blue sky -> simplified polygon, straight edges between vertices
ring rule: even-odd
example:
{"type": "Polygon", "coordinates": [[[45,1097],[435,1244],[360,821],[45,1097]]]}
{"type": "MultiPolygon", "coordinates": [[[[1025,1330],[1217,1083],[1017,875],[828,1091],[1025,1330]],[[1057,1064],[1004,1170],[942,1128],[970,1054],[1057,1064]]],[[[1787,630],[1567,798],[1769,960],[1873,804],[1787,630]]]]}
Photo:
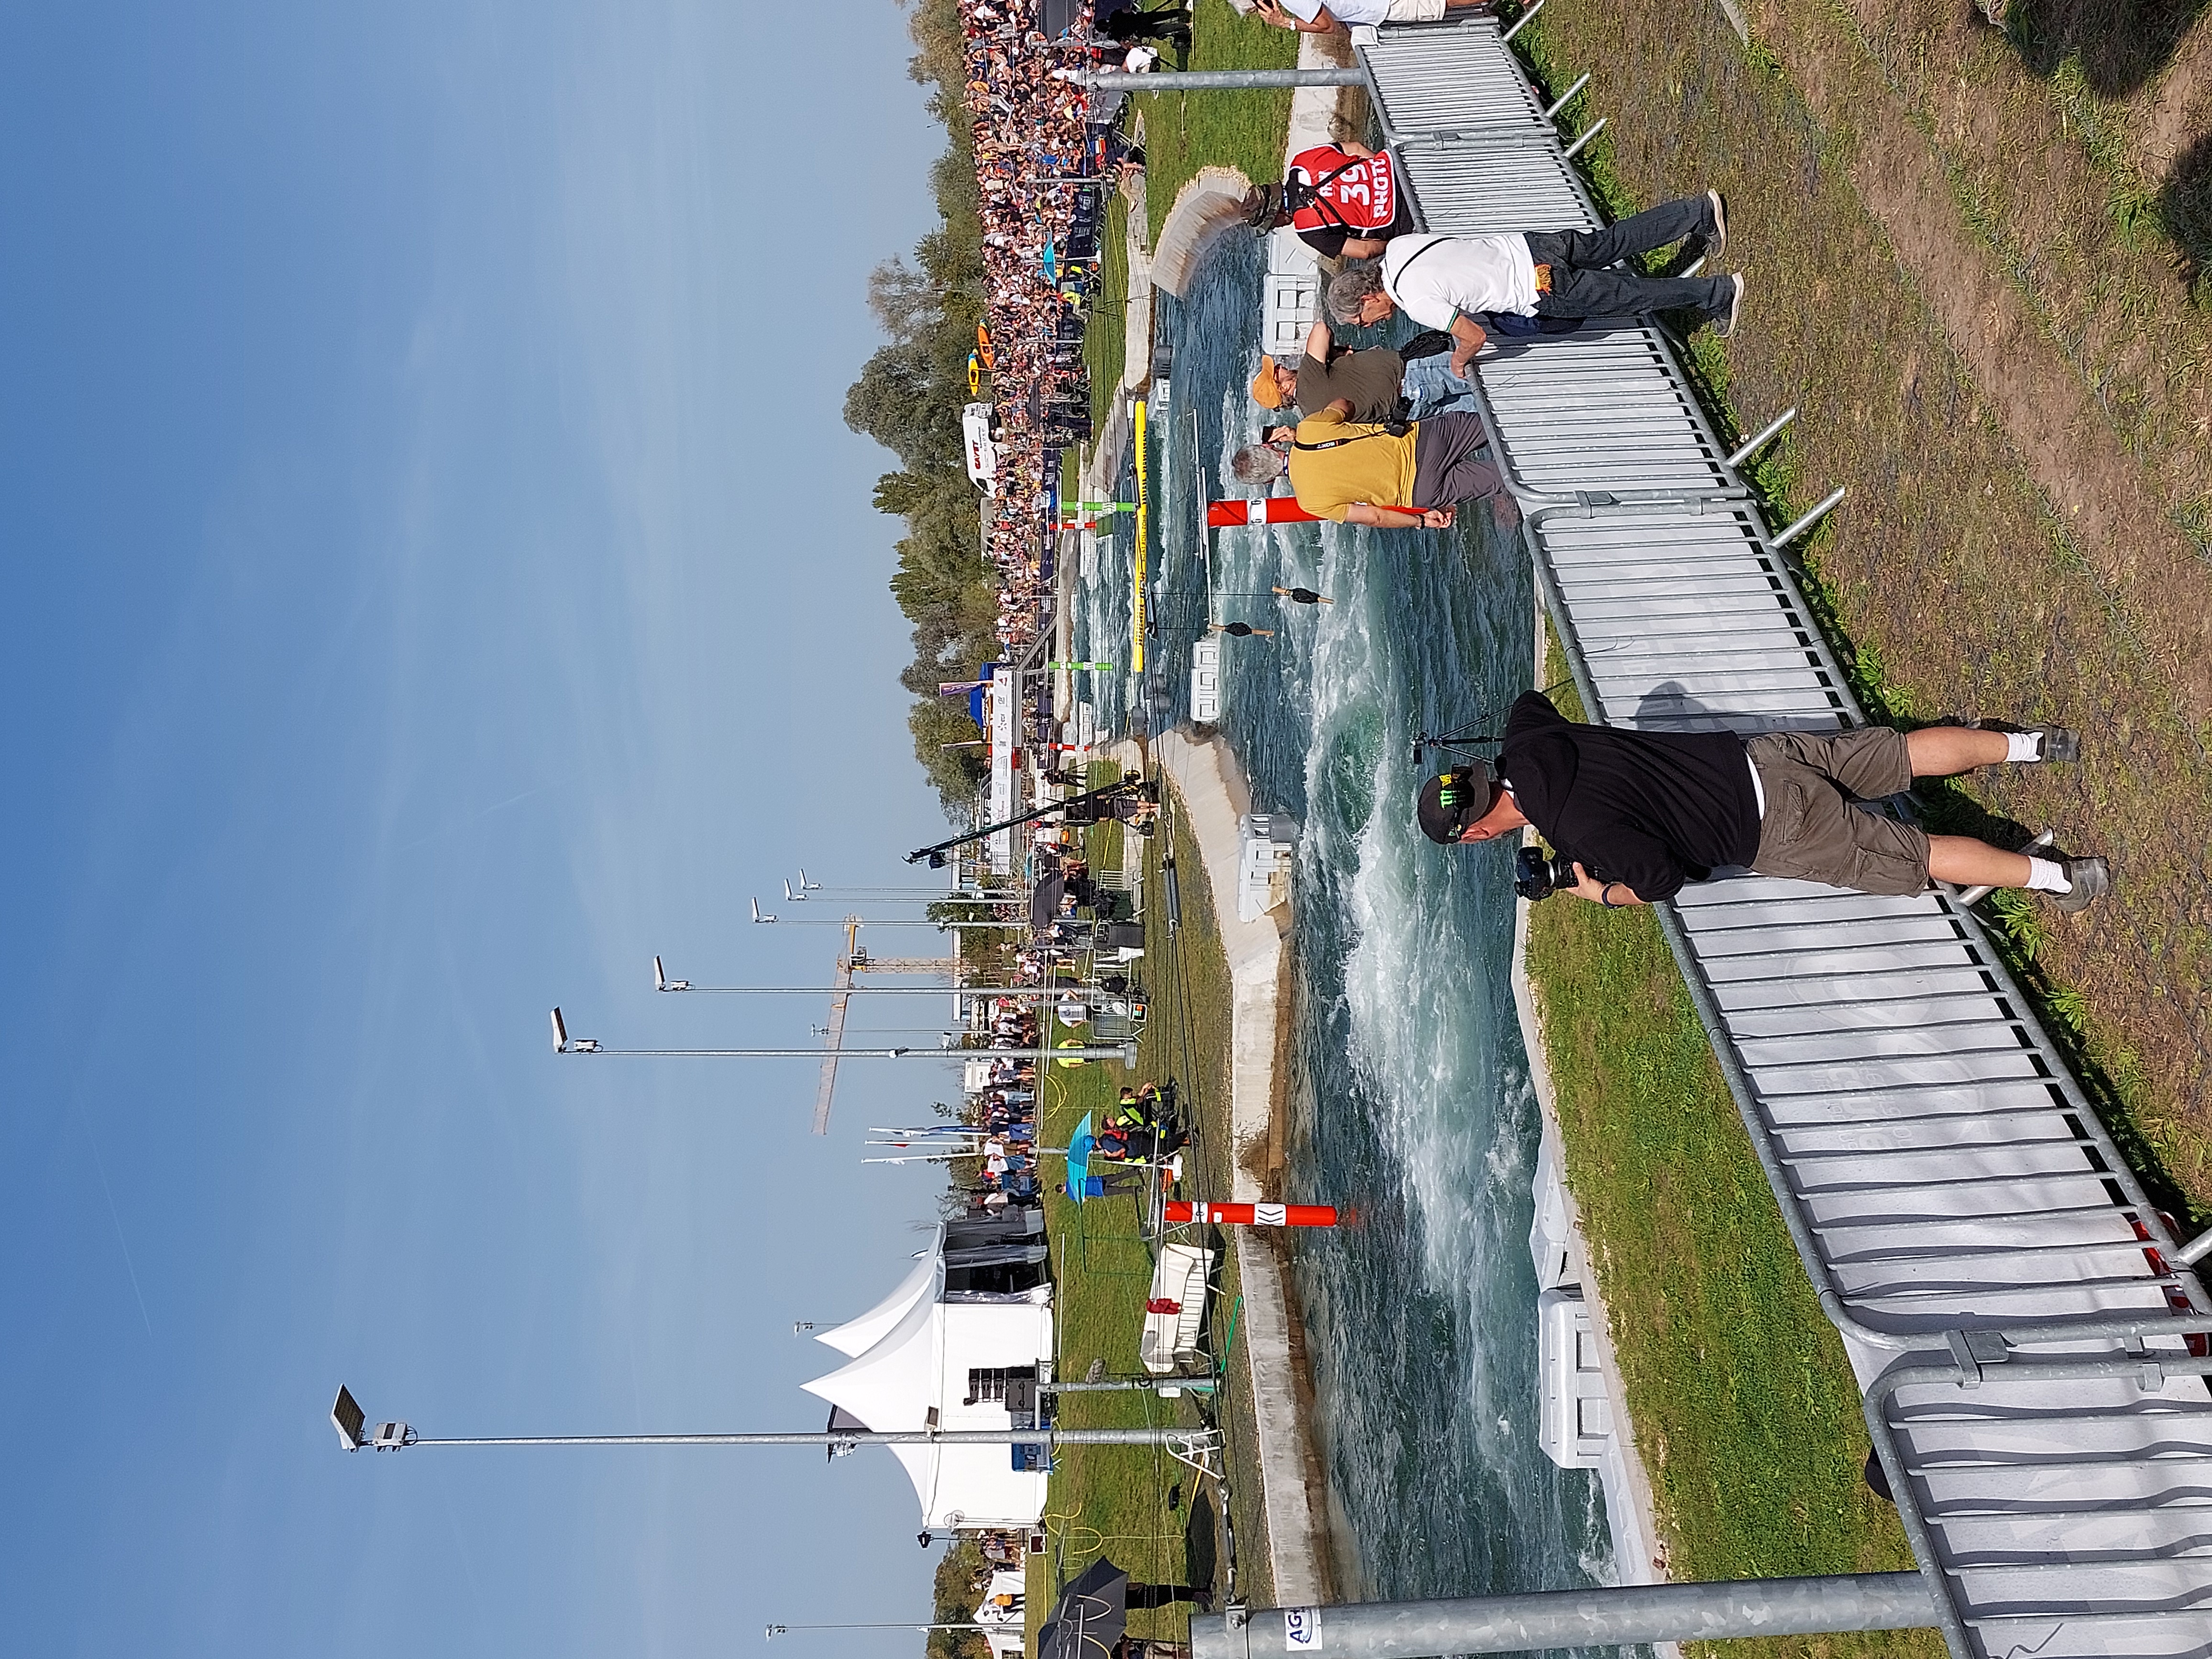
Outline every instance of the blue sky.
{"type": "MultiPolygon", "coordinates": [[[[884,590],[896,527],[867,506],[884,454],[842,426],[842,394],[874,343],[864,275],[929,227],[924,169],[939,150],[892,0],[769,7],[678,0],[382,0],[374,6],[204,2],[10,8],[0,21],[0,501],[9,723],[0,1040],[9,1058],[0,1201],[9,1459],[0,1583],[15,1650],[45,1654],[688,1655],[746,1649],[768,1620],[927,1616],[912,1493],[890,1457],[772,1451],[436,1451],[345,1457],[324,1419],[337,1383],[429,1433],[820,1426],[798,1382],[837,1358],[789,1328],[860,1311],[898,1279],[938,1177],[858,1167],[864,1126],[908,1118],[951,1086],[944,1067],[849,1064],[831,1138],[808,1135],[809,1065],[556,1060],[544,1010],[610,1042],[805,1042],[813,1005],[653,997],[650,956],[700,980],[819,982],[835,951],[830,930],[751,928],[745,904],[800,865],[835,882],[910,880],[896,853],[943,832],[902,728],[906,629],[884,590]]],[[[801,1655],[911,1653],[915,1636],[788,1638],[801,1655]]],[[[870,1018],[927,1024],[936,1003],[870,1018]]]]}

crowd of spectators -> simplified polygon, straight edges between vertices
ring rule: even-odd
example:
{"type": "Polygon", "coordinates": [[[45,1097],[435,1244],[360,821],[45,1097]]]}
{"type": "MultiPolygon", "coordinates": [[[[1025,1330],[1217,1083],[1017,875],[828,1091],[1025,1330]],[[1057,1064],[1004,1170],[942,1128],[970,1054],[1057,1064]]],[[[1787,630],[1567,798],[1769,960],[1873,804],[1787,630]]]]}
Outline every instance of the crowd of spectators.
{"type": "Polygon", "coordinates": [[[1095,236],[1096,200],[1067,181],[1086,175],[1090,94],[1079,81],[1054,75],[1089,61],[1090,7],[1081,7],[1057,39],[1047,37],[1038,0],[963,0],[968,70],[966,93],[980,192],[986,322],[998,427],[998,493],[987,506],[987,555],[999,574],[997,630],[1010,649],[1035,641],[1047,603],[1041,555],[1053,528],[1050,466],[1059,447],[1054,440],[1076,410],[1088,410],[1088,387],[1082,355],[1083,319],[1097,260],[1074,258],[1079,218],[1088,213],[1095,236]]]}

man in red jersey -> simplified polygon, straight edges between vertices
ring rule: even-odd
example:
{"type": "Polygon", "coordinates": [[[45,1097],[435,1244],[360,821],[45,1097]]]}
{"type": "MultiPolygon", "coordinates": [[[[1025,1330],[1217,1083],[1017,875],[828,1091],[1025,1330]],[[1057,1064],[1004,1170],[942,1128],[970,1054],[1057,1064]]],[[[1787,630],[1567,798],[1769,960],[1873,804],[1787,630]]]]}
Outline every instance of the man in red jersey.
{"type": "Polygon", "coordinates": [[[1247,222],[1263,233],[1287,222],[1316,252],[1328,258],[1364,258],[1381,254],[1389,238],[1414,228],[1411,209],[1399,185],[1390,157],[1350,141],[1305,149],[1292,158],[1284,184],[1258,186],[1243,199],[1247,222]]]}

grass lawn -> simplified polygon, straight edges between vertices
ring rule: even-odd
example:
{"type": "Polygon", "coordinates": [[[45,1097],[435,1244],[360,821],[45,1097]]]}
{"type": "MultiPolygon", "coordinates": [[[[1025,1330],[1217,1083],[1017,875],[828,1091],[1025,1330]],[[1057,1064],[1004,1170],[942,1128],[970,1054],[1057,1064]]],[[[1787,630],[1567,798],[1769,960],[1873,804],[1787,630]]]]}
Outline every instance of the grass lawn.
{"type": "MultiPolygon", "coordinates": [[[[1140,95],[1133,101],[1141,116],[1146,150],[1147,246],[1154,246],[1180,187],[1204,165],[1236,166],[1255,180],[1278,177],[1283,159],[1291,94],[1281,91],[1180,94],[1166,92],[1140,95]]],[[[1093,430],[1102,432],[1126,365],[1127,204],[1117,193],[1109,198],[1103,234],[1100,297],[1085,331],[1085,355],[1090,374],[1093,430]]],[[[1296,66],[1297,36],[1241,16],[1223,0],[1196,0],[1190,68],[1285,68],[1296,66]]]]}
{"type": "Polygon", "coordinates": [[[1084,354],[1089,376],[1093,434],[1102,434],[1125,368],[1127,281],[1127,231],[1129,204],[1117,191],[1109,195],[1102,234],[1099,296],[1085,330],[1084,354]]]}
{"type": "MultiPolygon", "coordinates": [[[[1528,955],[1558,1096],[1568,1183],[1581,1210],[1674,1578],[1684,1581],[1911,1569],[1914,1561],[1894,1510],[1868,1491],[1860,1474],[1868,1448],[1856,1383],[1838,1339],[1814,1297],[1675,965],[1649,909],[1608,910],[1565,901],[1534,907],[1528,955]]],[[[1932,1631],[1805,1638],[1761,1644],[1777,1654],[1942,1654],[1932,1631]]],[[[1565,673],[1555,640],[1546,679],[1565,673]]],[[[1558,701],[1572,719],[1582,714],[1571,691],[1558,701]]]]}
{"type": "MultiPolygon", "coordinates": [[[[1291,94],[1286,89],[1179,94],[1168,90],[1133,99],[1145,120],[1147,206],[1153,246],[1182,185],[1206,165],[1236,167],[1256,182],[1280,177],[1291,94]]],[[[1295,68],[1298,36],[1241,15],[1222,0],[1196,0],[1189,69],[1295,68]]],[[[1163,86],[1172,87],[1172,74],[1161,74],[1163,86]]]]}
{"type": "Polygon", "coordinates": [[[2200,48],[2212,27],[2181,8],[2152,23],[2112,0],[2085,0],[2063,9],[2014,5],[2009,33],[1983,27],[1970,9],[1928,0],[1861,0],[1848,8],[1818,0],[1771,0],[1761,38],[1800,85],[1817,63],[1825,95],[1818,101],[1840,145],[1860,146],[1865,135],[1839,112],[1846,102],[1871,113],[1887,106],[1916,126],[1942,166],[1959,222],[2007,275],[2034,313],[2053,360],[2068,359],[2166,500],[2168,517],[2212,553],[2212,447],[2203,416],[2212,390],[2212,167],[2205,166],[2206,97],[2197,93],[2196,120],[2162,107],[2159,75],[2179,40],[2193,32],[2200,48]],[[2198,147],[2194,159],[2154,153],[2181,135],[2198,147]]]}
{"type": "MultiPolygon", "coordinates": [[[[1152,1011],[1144,1055],[1146,1064],[1176,1079],[1196,1121],[1195,1139],[1186,1156],[1184,1193],[1218,1200],[1230,1194],[1234,1146],[1230,1121],[1229,1060],[1232,994],[1227,964],[1199,852],[1182,816],[1180,802],[1170,790],[1164,809],[1166,847],[1158,836],[1146,864],[1146,911],[1158,929],[1159,945],[1147,933],[1152,1011]],[[1166,940],[1162,853],[1172,854],[1180,879],[1182,927],[1176,941],[1166,940]]],[[[1237,1593],[1252,1606],[1273,1604],[1267,1536],[1258,1468],[1258,1445],[1241,1336],[1241,1288],[1235,1254],[1218,1231],[1210,1243],[1224,1251],[1210,1334],[1216,1364],[1226,1376],[1216,1424],[1224,1431],[1237,1556],[1237,1593]]]]}
{"type": "MultiPolygon", "coordinates": [[[[1225,959],[1205,895],[1184,887],[1180,936],[1167,939],[1158,836],[1147,848],[1144,912],[1149,932],[1142,969],[1151,1012],[1133,1074],[1115,1065],[1054,1067],[1039,1120],[1042,1144],[1060,1145],[1085,1112],[1103,1110],[1126,1081],[1175,1079],[1200,1115],[1200,1138],[1186,1156],[1185,1191],[1204,1195],[1225,1186],[1229,982],[1225,959]]],[[[1217,1583],[1221,1545],[1214,1491],[1161,1448],[1069,1448],[1057,1455],[1045,1523],[1055,1540],[1052,1556],[1030,1565],[1030,1626],[1041,1623],[1060,1584],[1103,1554],[1144,1582],[1217,1583]]],[[[1048,1193],[1045,1213],[1054,1261],[1060,1375],[1078,1378],[1097,1359],[1109,1376],[1141,1375],[1137,1343],[1153,1258],[1140,1233],[1135,1200],[1121,1195],[1076,1205],[1060,1193],[1048,1193]]],[[[1069,1428],[1198,1422],[1196,1404],[1134,1392],[1062,1395],[1059,1420],[1069,1428]]],[[[1264,1585],[1266,1547],[1255,1474],[1247,1485],[1237,1465],[1251,1460],[1249,1403],[1239,1434],[1232,1401],[1230,1431],[1243,1589],[1249,1592],[1255,1560],[1264,1585]]],[[[1129,1627],[1142,1637],[1181,1640],[1187,1632],[1187,1608],[1133,1612],[1129,1627]]],[[[1085,838],[1094,869],[1119,867],[1121,826],[1097,825],[1085,838]]],[[[1217,1344],[1225,1332],[1238,1295],[1231,1264],[1214,1307],[1217,1344]]],[[[1185,832],[1177,836],[1184,869],[1199,867],[1185,832]]]]}

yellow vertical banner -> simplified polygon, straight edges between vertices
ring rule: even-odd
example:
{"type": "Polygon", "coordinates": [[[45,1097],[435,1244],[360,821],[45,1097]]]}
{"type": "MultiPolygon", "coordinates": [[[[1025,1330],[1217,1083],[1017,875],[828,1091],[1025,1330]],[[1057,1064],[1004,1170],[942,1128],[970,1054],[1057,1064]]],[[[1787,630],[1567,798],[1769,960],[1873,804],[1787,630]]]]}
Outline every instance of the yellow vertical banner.
{"type": "Polygon", "coordinates": [[[1134,401],[1132,412],[1136,495],[1133,557],[1132,672],[1142,674],[1145,666],[1146,591],[1147,564],[1148,506],[1146,436],[1146,403],[1141,399],[1134,401]]]}

